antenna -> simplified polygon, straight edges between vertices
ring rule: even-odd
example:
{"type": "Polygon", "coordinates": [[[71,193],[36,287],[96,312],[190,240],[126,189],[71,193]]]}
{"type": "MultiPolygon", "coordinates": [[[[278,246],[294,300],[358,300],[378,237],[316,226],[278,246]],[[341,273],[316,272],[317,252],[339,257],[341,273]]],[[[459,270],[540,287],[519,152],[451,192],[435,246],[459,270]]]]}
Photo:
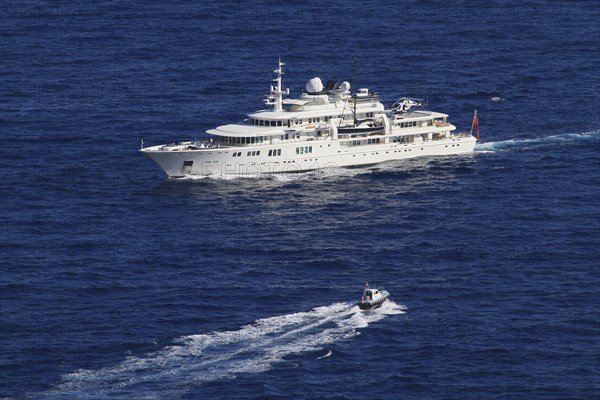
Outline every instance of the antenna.
{"type": "Polygon", "coordinates": [[[276,75],[276,78],[271,80],[277,84],[274,86],[270,85],[270,92],[265,100],[265,104],[273,106],[273,111],[283,111],[282,102],[282,98],[283,94],[289,94],[289,89],[283,90],[282,85],[283,66],[286,64],[281,61],[281,58],[279,58],[278,63],[278,67],[273,71],[276,75]]]}
{"type": "Polygon", "coordinates": [[[357,125],[357,117],[356,113],[357,105],[357,86],[358,64],[358,45],[357,43],[355,47],[354,68],[354,74],[353,81],[354,91],[355,91],[353,96],[354,98],[354,127],[358,126],[357,125]]]}

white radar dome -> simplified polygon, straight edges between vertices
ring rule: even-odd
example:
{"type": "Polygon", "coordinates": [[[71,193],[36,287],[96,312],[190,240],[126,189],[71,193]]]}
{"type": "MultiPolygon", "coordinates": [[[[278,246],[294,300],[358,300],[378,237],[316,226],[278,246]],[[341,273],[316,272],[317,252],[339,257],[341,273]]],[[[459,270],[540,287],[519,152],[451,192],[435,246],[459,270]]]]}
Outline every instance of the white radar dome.
{"type": "Polygon", "coordinates": [[[318,77],[314,77],[307,82],[305,88],[307,93],[318,93],[322,91],[324,87],[323,86],[321,79],[318,77]]]}
{"type": "Polygon", "coordinates": [[[345,81],[340,84],[340,89],[344,92],[349,92],[351,86],[349,82],[345,81]]]}

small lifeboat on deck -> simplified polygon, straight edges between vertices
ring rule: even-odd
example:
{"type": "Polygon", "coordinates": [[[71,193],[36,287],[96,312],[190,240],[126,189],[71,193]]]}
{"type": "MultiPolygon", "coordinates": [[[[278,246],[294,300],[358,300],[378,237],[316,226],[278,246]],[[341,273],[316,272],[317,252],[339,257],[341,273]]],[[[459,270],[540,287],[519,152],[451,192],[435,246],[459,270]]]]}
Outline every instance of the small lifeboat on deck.
{"type": "Polygon", "coordinates": [[[375,288],[370,288],[367,284],[364,290],[363,295],[360,300],[357,304],[361,310],[368,310],[379,307],[382,303],[388,299],[390,295],[388,291],[384,290],[380,290],[375,288]]]}

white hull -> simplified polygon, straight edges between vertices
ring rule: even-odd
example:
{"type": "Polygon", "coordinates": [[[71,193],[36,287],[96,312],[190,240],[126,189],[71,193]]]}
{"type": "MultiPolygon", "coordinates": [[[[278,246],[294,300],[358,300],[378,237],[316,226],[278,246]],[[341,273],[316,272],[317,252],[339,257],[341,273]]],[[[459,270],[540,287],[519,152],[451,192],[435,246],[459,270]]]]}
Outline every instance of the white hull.
{"type": "Polygon", "coordinates": [[[275,144],[220,148],[210,148],[195,150],[183,150],[185,143],[172,149],[159,146],[145,148],[140,151],[157,163],[169,177],[204,176],[257,176],[278,173],[290,173],[331,168],[358,166],[378,163],[393,160],[399,160],[423,156],[440,156],[469,153],[473,151],[476,141],[474,137],[467,135],[451,135],[450,137],[436,140],[410,143],[394,143],[390,138],[381,138],[382,143],[387,139],[390,143],[369,144],[349,147],[343,145],[353,141],[336,141],[328,138],[317,140],[275,144]],[[296,154],[296,147],[305,147],[310,146],[312,151],[307,154],[296,154]],[[281,155],[268,156],[270,150],[281,150],[281,155]],[[242,152],[240,156],[233,157],[233,154],[242,152]]]}

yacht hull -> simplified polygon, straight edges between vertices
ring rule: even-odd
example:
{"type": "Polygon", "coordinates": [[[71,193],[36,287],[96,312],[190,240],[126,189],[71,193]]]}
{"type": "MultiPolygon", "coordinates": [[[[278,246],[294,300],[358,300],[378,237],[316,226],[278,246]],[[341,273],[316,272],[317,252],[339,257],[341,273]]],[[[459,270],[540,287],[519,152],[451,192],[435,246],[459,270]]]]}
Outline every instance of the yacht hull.
{"type": "Polygon", "coordinates": [[[184,146],[174,148],[159,146],[145,148],[140,151],[159,165],[170,178],[177,178],[199,176],[259,176],[273,174],[289,173],[377,164],[381,162],[419,157],[467,154],[473,152],[476,141],[474,137],[467,135],[453,135],[447,138],[416,143],[383,143],[353,146],[351,141],[339,141],[328,139],[309,141],[230,148],[210,148],[191,150],[184,146]],[[299,155],[301,147],[303,153],[299,155]],[[269,154],[278,154],[270,157],[269,154]]]}

